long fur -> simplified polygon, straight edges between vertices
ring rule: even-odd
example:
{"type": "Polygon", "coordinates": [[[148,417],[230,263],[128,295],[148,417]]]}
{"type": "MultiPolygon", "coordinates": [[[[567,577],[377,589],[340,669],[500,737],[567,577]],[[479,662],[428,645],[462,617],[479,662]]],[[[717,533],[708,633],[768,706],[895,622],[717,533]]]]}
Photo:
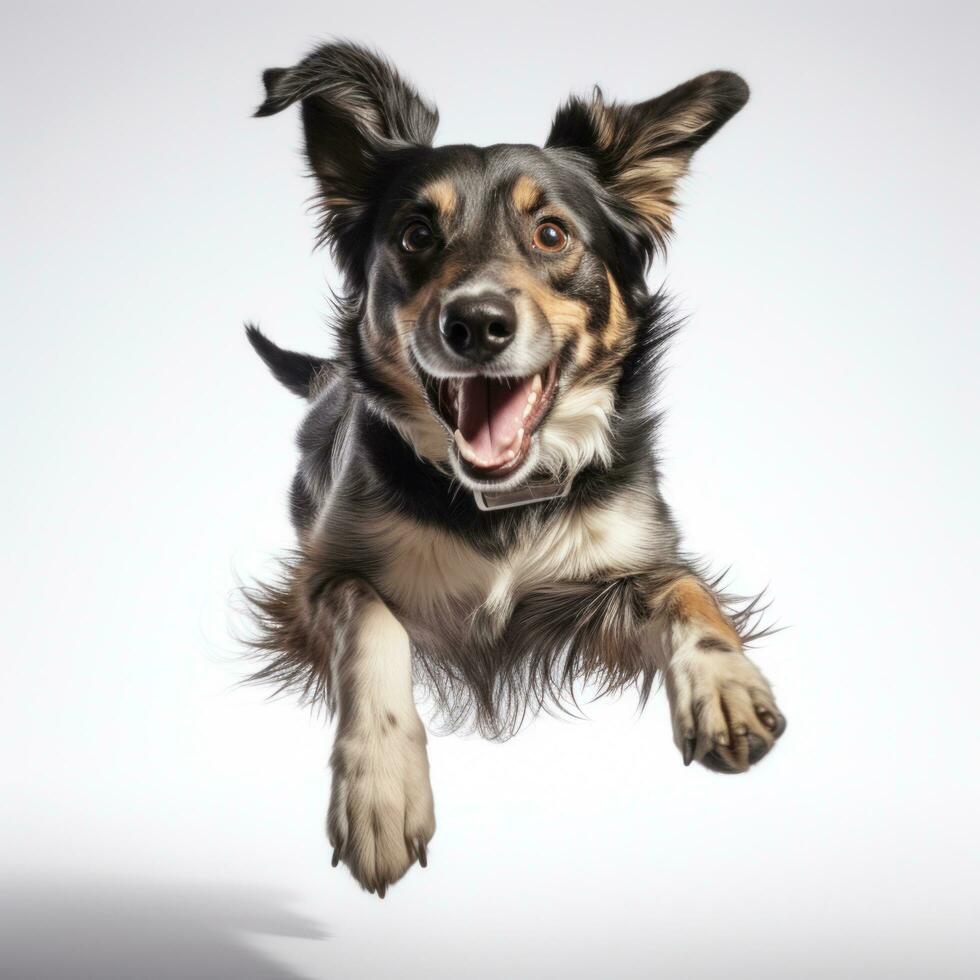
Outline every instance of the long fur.
{"type": "MultiPolygon", "coordinates": [[[[561,312],[574,300],[590,312],[578,325],[565,311],[554,317],[594,346],[586,365],[571,372],[541,430],[539,464],[554,473],[575,476],[568,497],[524,508],[484,513],[444,461],[422,449],[426,418],[440,440],[432,387],[418,380],[418,361],[397,355],[399,335],[379,319],[378,309],[397,313],[405,278],[377,259],[372,295],[364,263],[387,246],[377,229],[387,213],[423,185],[449,173],[476,196],[490,171],[471,146],[429,150],[439,116],[386,61],[352,45],[320,48],[295,67],[265,72],[266,98],[256,115],[268,115],[301,102],[308,159],[320,188],[324,232],[346,277],[346,293],[334,303],[337,356],[332,361],[280,349],[250,324],[248,339],[279,381],[311,403],[299,435],[301,460],[291,491],[291,514],[299,535],[297,549],[282,562],[280,580],[246,591],[257,629],[252,648],[264,661],[254,678],[330,706],[335,696],[330,657],[330,615],[324,596],[338,581],[362,581],[378,592],[410,633],[416,677],[430,689],[448,728],[475,727],[489,737],[506,737],[538,709],[574,710],[581,684],[608,692],[635,685],[644,703],[664,658],[664,635],[649,630],[672,584],[688,576],[700,582],[744,643],[757,636],[758,599],[743,603],[719,592],[696,562],[681,554],[678,532],[659,490],[656,391],[665,347],[678,325],[663,294],[646,294],[645,266],[669,233],[674,190],[692,152],[744,104],[748,91],[742,80],[728,72],[709,73],[636,106],[573,99],[557,113],[544,151],[505,147],[493,160],[502,174],[520,164],[542,186],[558,186],[590,228],[593,253],[556,285],[549,301],[561,312]],[[508,596],[495,597],[493,577],[520,553],[527,564],[534,543],[565,521],[572,536],[587,532],[588,515],[613,506],[609,521],[632,521],[650,546],[619,568],[613,555],[572,554],[564,570],[552,567],[508,596]],[[430,548],[432,580],[450,577],[427,598],[413,593],[412,572],[396,571],[393,551],[430,548]],[[616,517],[615,505],[631,494],[639,513],[616,517]],[[477,568],[485,580],[456,586],[477,568]]],[[[474,235],[492,219],[489,213],[474,224],[474,235]]]]}
{"type": "Polygon", "coordinates": [[[335,864],[343,861],[365,889],[381,895],[417,861],[424,866],[436,825],[423,727],[413,699],[413,681],[429,690],[444,727],[505,739],[540,710],[581,713],[580,699],[634,688],[643,707],[659,675],[667,687],[675,743],[686,765],[695,760],[720,773],[743,772],[767,754],[786,727],[769,685],[743,649],[760,635],[761,597],[740,601],[686,552],[662,493],[657,450],[659,376],[666,346],[678,325],[663,294],[648,295],[644,273],[671,233],[676,188],[694,151],[744,105],[749,88],[731,72],[710,72],[635,106],[574,98],[557,113],[546,146],[432,147],[437,112],[382,58],[352,44],[323,45],[293,68],[267,70],[261,117],[299,102],[322,230],[346,282],[334,305],[335,356],[330,360],[281,349],[250,324],[247,339],[278,380],[310,405],[296,439],[301,455],[289,494],[297,545],[281,562],[278,579],[244,590],[255,628],[250,650],[260,663],[252,678],[326,709],[337,718],[327,830],[335,864]]]}
{"type": "MultiPolygon", "coordinates": [[[[683,574],[700,574],[698,563],[678,557],[667,565],[661,556],[650,554],[649,566],[608,581],[570,581],[545,584],[524,596],[513,609],[502,634],[482,610],[474,617],[465,607],[455,610],[468,624],[461,632],[443,621],[423,638],[413,637],[413,660],[417,679],[431,693],[446,730],[475,729],[487,738],[507,738],[539,710],[578,711],[578,692],[586,686],[604,694],[635,686],[644,704],[657,674],[657,657],[650,652],[649,613],[643,598],[683,574]]],[[[479,513],[468,495],[456,492],[449,477],[412,453],[398,457],[393,475],[379,470],[346,474],[346,479],[363,481],[383,493],[389,483],[429,486],[418,499],[452,499],[456,527],[480,527],[486,549],[506,549],[561,513],[655,472],[654,436],[659,420],[654,395],[666,345],[678,326],[662,293],[654,295],[639,310],[640,326],[615,388],[616,435],[611,463],[583,468],[568,499],[525,510],[479,513]]],[[[279,580],[244,591],[257,629],[250,643],[263,664],[251,678],[280,692],[293,691],[309,704],[332,704],[328,626],[311,594],[330,568],[344,569],[374,584],[381,556],[346,554],[341,546],[324,555],[317,541],[308,541],[282,560],[279,580]]],[[[330,391],[316,403],[300,435],[318,462],[306,455],[300,471],[312,487],[330,488],[339,447],[331,442],[342,406],[330,391]]],[[[759,600],[720,596],[745,644],[765,634],[753,625],[759,600]]],[[[395,444],[401,439],[372,413],[369,388],[356,396],[365,403],[358,422],[370,435],[352,429],[347,438],[369,449],[381,431],[395,444]]],[[[663,502],[654,497],[658,519],[666,529],[672,524],[663,502]]],[[[306,385],[311,385],[321,367],[310,364],[306,385]]],[[[404,509],[409,517],[426,519],[425,510],[404,509]]],[[[388,457],[385,445],[378,456],[388,457]]]]}

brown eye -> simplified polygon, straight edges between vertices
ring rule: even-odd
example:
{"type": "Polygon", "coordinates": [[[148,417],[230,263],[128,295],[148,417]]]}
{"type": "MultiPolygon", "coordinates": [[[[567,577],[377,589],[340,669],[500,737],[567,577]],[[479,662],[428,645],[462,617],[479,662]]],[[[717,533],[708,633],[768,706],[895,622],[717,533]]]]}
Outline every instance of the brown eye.
{"type": "Polygon", "coordinates": [[[427,248],[433,243],[434,238],[431,228],[423,221],[413,221],[405,227],[402,233],[400,242],[402,250],[412,253],[421,251],[427,248]]]}
{"type": "Polygon", "coordinates": [[[543,222],[536,227],[533,240],[533,247],[540,251],[553,253],[561,251],[567,244],[568,236],[564,229],[554,222],[543,222]]]}

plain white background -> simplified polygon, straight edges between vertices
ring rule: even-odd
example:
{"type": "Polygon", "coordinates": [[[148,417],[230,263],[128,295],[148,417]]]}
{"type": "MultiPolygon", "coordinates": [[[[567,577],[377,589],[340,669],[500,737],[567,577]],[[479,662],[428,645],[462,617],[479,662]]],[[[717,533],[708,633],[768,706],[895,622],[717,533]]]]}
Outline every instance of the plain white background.
{"type": "Polygon", "coordinates": [[[969,4],[586,4],[399,5],[367,3],[76,4],[6,7],[2,28],[2,391],[3,791],[0,892],[5,971],[16,977],[935,977],[977,975],[978,850],[977,411],[977,8],[969,4]],[[691,320],[673,347],[664,392],[666,489],[693,547],[730,572],[736,591],[771,587],[773,620],[788,627],[756,652],[791,722],[783,743],[757,771],[734,779],[683,766],[671,742],[662,691],[639,718],[631,696],[593,706],[589,722],[542,718],[503,746],[455,736],[429,740],[438,823],[428,871],[413,870],[381,903],[331,866],[321,823],[327,800],[329,731],[306,711],[241,687],[233,592],[292,542],[284,504],[301,404],[273,383],[242,339],[241,320],[255,317],[280,344],[325,353],[330,260],[314,253],[295,113],[253,121],[261,68],[291,63],[330,34],[364,41],[386,52],[442,109],[439,142],[541,142],[558,101],[597,82],[614,98],[644,99],[708,68],[736,68],[753,86],[752,102],[695,160],[669,261],[654,268],[691,320]]]}

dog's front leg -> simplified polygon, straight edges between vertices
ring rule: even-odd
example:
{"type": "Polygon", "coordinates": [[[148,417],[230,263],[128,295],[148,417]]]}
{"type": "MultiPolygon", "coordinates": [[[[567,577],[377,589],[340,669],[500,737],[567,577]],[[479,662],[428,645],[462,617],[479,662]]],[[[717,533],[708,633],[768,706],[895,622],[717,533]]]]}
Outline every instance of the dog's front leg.
{"type": "Polygon", "coordinates": [[[335,866],[342,860],[364,888],[383,897],[389,885],[401,878],[416,859],[425,867],[427,845],[434,833],[435,823],[424,728],[414,705],[408,634],[374,590],[359,580],[331,585],[321,600],[331,606],[334,641],[332,658],[333,696],[339,722],[331,759],[333,778],[327,825],[335,866]]]}
{"type": "Polygon", "coordinates": [[[666,685],[670,702],[674,739],[688,765],[693,759],[718,772],[742,772],[764,757],[784,731],[787,722],[777,707],[770,686],[755,664],[744,654],[741,636],[709,585],[690,573],[655,591],[653,598],[654,612],[664,639],[666,685]]]}

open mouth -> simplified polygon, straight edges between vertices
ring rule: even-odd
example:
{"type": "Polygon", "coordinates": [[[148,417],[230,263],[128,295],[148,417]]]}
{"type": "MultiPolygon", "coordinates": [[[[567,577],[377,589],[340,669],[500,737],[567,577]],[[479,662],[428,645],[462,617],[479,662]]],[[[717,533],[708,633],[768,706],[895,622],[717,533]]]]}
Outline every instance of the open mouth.
{"type": "Polygon", "coordinates": [[[440,413],[452,430],[459,455],[466,469],[475,477],[486,480],[504,477],[518,469],[528,455],[533,434],[545,416],[554,398],[558,373],[555,362],[543,371],[525,378],[503,378],[479,376],[446,379],[440,383],[439,398],[440,413]]]}

